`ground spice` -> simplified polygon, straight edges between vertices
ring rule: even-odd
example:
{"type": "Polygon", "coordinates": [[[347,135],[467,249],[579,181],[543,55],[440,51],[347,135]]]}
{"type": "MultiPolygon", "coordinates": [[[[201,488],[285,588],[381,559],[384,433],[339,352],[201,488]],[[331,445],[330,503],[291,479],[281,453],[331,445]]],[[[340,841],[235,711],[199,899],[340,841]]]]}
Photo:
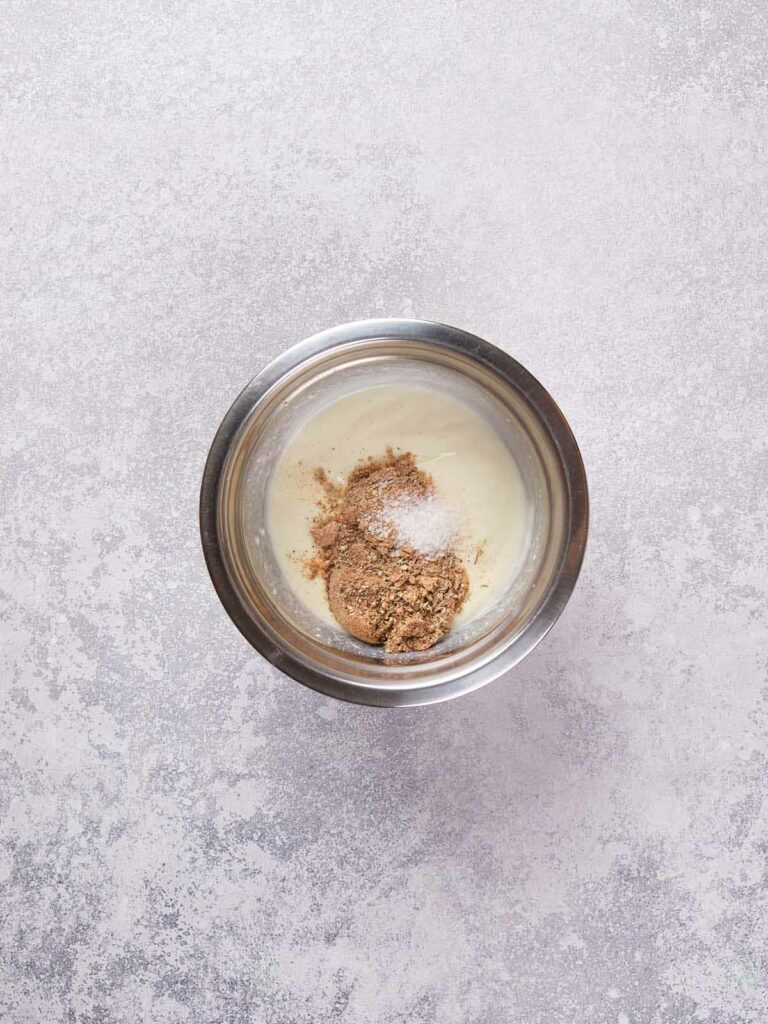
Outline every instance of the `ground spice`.
{"type": "Polygon", "coordinates": [[[417,467],[413,453],[396,454],[389,448],[384,457],[363,462],[350,474],[344,486],[336,485],[320,468],[314,473],[325,494],[311,532],[317,552],[307,567],[310,574],[324,577],[331,609],[338,622],[354,636],[370,644],[383,644],[387,652],[421,651],[429,648],[448,633],[453,619],[467,597],[469,582],[465,568],[450,546],[438,552],[417,551],[399,536],[395,522],[386,517],[387,508],[426,507],[436,497],[432,477],[417,467]]]}

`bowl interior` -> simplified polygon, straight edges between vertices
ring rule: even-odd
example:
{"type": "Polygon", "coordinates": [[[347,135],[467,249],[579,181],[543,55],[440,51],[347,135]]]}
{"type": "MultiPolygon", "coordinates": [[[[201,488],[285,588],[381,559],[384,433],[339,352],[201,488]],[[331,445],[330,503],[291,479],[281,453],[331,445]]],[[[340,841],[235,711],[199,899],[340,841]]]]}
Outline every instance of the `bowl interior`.
{"type": "Polygon", "coordinates": [[[240,427],[228,453],[219,496],[219,527],[228,575],[248,613],[269,636],[276,648],[339,678],[366,683],[431,683],[442,674],[454,675],[491,659],[525,630],[552,587],[565,550],[568,496],[560,459],[549,429],[528,397],[488,365],[463,353],[414,340],[377,338],[340,345],[298,365],[262,396],[240,427]],[[427,652],[391,655],[363,643],[317,617],[295,594],[280,570],[270,536],[267,511],[271,476],[291,437],[309,419],[344,395],[374,386],[398,382],[443,393],[466,404],[487,421],[512,454],[520,470],[527,498],[527,527],[524,551],[517,565],[511,566],[507,585],[493,608],[464,623],[427,652]]]}

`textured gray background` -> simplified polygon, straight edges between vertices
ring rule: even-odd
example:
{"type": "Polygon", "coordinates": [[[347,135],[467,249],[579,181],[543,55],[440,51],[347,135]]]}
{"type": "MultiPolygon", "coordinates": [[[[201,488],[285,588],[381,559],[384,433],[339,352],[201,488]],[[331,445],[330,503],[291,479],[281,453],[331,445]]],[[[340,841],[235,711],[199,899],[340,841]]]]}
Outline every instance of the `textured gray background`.
{"type": "Polygon", "coordinates": [[[0,5],[2,285],[0,647],[0,1020],[14,1024],[318,1024],[582,1024],[768,1021],[767,462],[768,9],[762,0],[705,4],[616,0],[227,3],[3,1],[0,5]],[[209,439],[237,390],[276,352],[317,329],[366,315],[413,315],[456,323],[506,347],[544,382],[569,416],[588,465],[593,505],[591,542],[578,590],[553,634],[515,673],[475,695],[432,709],[387,712],[333,703],[283,678],[251,651],[220,609],[201,559],[195,511],[209,439]]]}

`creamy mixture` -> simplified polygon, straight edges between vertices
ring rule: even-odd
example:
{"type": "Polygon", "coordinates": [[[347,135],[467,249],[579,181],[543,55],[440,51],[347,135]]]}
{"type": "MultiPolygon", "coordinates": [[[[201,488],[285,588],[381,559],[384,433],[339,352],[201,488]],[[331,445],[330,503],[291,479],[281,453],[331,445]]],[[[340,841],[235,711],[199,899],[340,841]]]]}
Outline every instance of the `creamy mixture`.
{"type": "MultiPolygon", "coordinates": [[[[361,459],[382,456],[387,446],[414,453],[418,466],[432,475],[440,503],[433,508],[436,538],[449,529],[455,536],[453,547],[469,574],[469,596],[455,620],[457,627],[489,609],[506,588],[524,558],[529,522],[527,501],[519,469],[504,443],[486,421],[465,404],[435,391],[383,384],[342,397],[306,422],[289,442],[275,470],[268,498],[268,529],[282,571],[297,596],[326,623],[334,624],[322,579],[308,579],[303,565],[314,549],[310,531],[322,493],[313,473],[320,466],[340,485],[361,459]]],[[[429,534],[429,508],[402,511],[401,530],[423,542],[429,534]]]]}

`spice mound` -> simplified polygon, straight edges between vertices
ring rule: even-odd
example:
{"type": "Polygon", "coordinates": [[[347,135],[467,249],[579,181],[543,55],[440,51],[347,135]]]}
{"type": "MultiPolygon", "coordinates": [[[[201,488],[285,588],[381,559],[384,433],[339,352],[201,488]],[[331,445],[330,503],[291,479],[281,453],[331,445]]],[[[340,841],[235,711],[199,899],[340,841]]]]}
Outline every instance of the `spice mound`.
{"type": "Polygon", "coordinates": [[[456,524],[451,510],[439,499],[431,476],[417,467],[413,453],[397,454],[389,448],[383,458],[367,460],[352,471],[344,485],[334,484],[320,468],[314,473],[325,494],[311,532],[317,553],[307,566],[310,574],[324,577],[330,607],[338,622],[355,637],[371,644],[382,644],[388,653],[426,650],[447,634],[468,593],[468,575],[453,548],[456,538],[456,524]]]}

